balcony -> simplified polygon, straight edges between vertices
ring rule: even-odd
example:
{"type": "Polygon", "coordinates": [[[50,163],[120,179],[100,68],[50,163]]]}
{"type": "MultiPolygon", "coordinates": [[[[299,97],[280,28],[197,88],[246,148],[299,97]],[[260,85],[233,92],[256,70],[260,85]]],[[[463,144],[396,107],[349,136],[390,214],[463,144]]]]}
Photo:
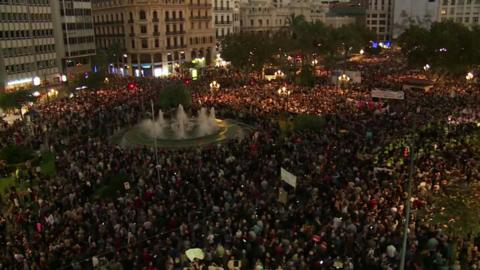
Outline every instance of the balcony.
{"type": "Polygon", "coordinates": [[[175,45],[172,45],[165,47],[169,50],[178,49],[186,48],[188,46],[185,44],[179,44],[175,45]]]}
{"type": "Polygon", "coordinates": [[[223,7],[215,7],[214,10],[217,11],[233,11],[233,8],[227,7],[229,8],[223,7]]]}
{"type": "Polygon", "coordinates": [[[158,18],[154,18],[153,17],[152,22],[159,22],[159,19],[158,18]]]}
{"type": "Polygon", "coordinates": [[[190,19],[193,20],[208,21],[212,20],[212,16],[191,16],[190,19]]]}
{"type": "Polygon", "coordinates": [[[181,22],[185,20],[185,18],[181,17],[183,18],[166,18],[165,21],[168,22],[181,22]]]}
{"type": "Polygon", "coordinates": [[[186,33],[184,30],[180,30],[182,31],[174,31],[166,32],[166,35],[182,35],[186,33]]]}
{"type": "Polygon", "coordinates": [[[233,24],[233,21],[217,21],[216,20],[215,25],[229,25],[233,24]]]}
{"type": "Polygon", "coordinates": [[[190,7],[195,8],[201,8],[210,9],[212,6],[212,4],[189,4],[190,7]]]}

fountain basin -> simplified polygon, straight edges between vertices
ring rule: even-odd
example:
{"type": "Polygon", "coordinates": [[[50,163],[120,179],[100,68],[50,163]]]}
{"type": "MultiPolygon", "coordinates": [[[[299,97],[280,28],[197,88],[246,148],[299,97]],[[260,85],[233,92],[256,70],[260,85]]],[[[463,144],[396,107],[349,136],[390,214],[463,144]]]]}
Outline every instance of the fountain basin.
{"type": "Polygon", "coordinates": [[[198,132],[198,124],[193,123],[193,128],[186,132],[184,138],[180,138],[174,130],[170,128],[163,129],[162,137],[157,137],[155,140],[140,124],[136,125],[131,128],[121,131],[112,137],[112,142],[126,148],[130,148],[148,146],[156,146],[160,148],[171,149],[198,147],[216,143],[220,143],[226,140],[238,138],[241,139],[247,135],[252,130],[251,127],[245,124],[234,120],[228,119],[223,120],[215,119],[218,128],[210,134],[204,135],[198,132]]]}

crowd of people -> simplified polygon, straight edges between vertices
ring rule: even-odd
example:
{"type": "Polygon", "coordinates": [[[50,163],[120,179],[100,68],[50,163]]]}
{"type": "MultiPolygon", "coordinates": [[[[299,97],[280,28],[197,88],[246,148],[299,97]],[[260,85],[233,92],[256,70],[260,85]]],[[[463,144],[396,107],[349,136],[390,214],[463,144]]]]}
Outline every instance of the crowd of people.
{"type": "MultiPolygon", "coordinates": [[[[190,248],[201,248],[205,255],[200,265],[235,269],[398,269],[405,213],[407,162],[399,163],[379,172],[377,167],[386,165],[381,160],[374,162],[372,157],[385,146],[422,127],[432,124],[437,126],[450,125],[451,132],[475,132],[480,113],[478,87],[461,83],[435,83],[432,92],[406,91],[406,100],[389,102],[370,99],[369,93],[373,88],[398,89],[402,86],[394,78],[403,74],[418,75],[393,63],[351,65],[362,72],[362,83],[345,88],[329,84],[318,85],[311,89],[301,89],[291,84],[285,86],[294,91],[287,97],[278,95],[276,91],[285,82],[264,82],[257,79],[242,81],[240,85],[223,83],[232,79],[232,74],[219,75],[218,80],[223,87],[217,92],[197,91],[193,93],[193,109],[206,105],[215,107],[219,117],[237,118],[251,124],[255,131],[246,138],[200,148],[171,151],[159,150],[157,164],[153,148],[123,148],[110,142],[109,137],[122,128],[133,126],[148,115],[148,107],[169,80],[144,80],[133,89],[128,88],[126,78],[111,79],[109,87],[96,91],[83,91],[72,97],[32,106],[28,121],[19,121],[0,130],[0,148],[13,144],[24,144],[43,151],[50,151],[55,154],[56,175],[46,177],[37,167],[28,167],[22,182],[29,183],[26,189],[12,188],[2,197],[0,219],[0,269],[184,269],[192,266],[184,252],[190,248]],[[327,122],[323,133],[299,132],[283,134],[275,120],[278,113],[285,110],[292,115],[302,113],[322,115],[327,122]],[[107,197],[99,197],[97,191],[112,182],[116,176],[126,183],[107,197]],[[279,180],[280,168],[284,168],[298,177],[295,190],[279,180]],[[288,192],[287,201],[279,202],[279,191],[288,192]]],[[[462,239],[457,251],[449,249],[452,239],[439,228],[425,225],[416,212],[425,202],[425,190],[441,192],[442,186],[455,179],[479,180],[478,162],[467,145],[458,145],[453,150],[442,144],[446,134],[422,133],[417,140],[431,155],[421,155],[416,163],[413,214],[409,227],[406,269],[444,269],[452,253],[459,252],[458,260],[470,269],[480,269],[480,238],[462,239]],[[432,151],[426,143],[436,142],[432,151]]],[[[404,159],[400,151],[391,153],[397,160],[404,159]]]]}

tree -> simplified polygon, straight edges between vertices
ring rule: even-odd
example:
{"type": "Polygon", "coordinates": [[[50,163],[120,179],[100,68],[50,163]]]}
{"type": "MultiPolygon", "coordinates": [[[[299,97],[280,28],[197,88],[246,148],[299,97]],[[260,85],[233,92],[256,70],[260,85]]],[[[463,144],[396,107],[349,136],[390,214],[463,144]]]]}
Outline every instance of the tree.
{"type": "Polygon", "coordinates": [[[410,65],[423,65],[429,62],[429,56],[427,53],[429,50],[429,33],[426,29],[416,25],[410,25],[410,27],[406,30],[400,36],[398,40],[398,44],[400,45],[402,52],[406,57],[410,65]]]}
{"type": "Polygon", "coordinates": [[[266,63],[271,60],[276,51],[275,46],[273,45],[271,36],[267,33],[238,33],[236,34],[228,35],[221,41],[222,45],[222,58],[231,62],[233,66],[241,69],[253,71],[253,70],[257,71],[261,70],[266,63]]]}
{"type": "Polygon", "coordinates": [[[123,47],[119,42],[113,44],[107,48],[101,48],[97,49],[97,54],[92,58],[92,62],[96,67],[97,65],[98,70],[103,72],[108,73],[109,68],[108,70],[110,64],[114,64],[117,68],[119,65],[119,63],[124,51],[125,51],[123,47]]]}
{"type": "Polygon", "coordinates": [[[86,74],[79,74],[71,85],[74,88],[81,86],[86,86],[88,90],[89,89],[94,91],[103,87],[104,87],[105,83],[106,73],[102,71],[98,71],[100,72],[90,72],[86,74]]]}
{"type": "Polygon", "coordinates": [[[297,79],[297,83],[300,85],[304,86],[313,87],[315,83],[315,78],[313,74],[313,69],[311,65],[303,65],[300,72],[299,76],[297,79]]]}
{"type": "Polygon", "coordinates": [[[455,75],[459,74],[463,76],[466,72],[476,67],[480,61],[480,54],[477,48],[480,41],[479,32],[476,28],[470,29],[463,25],[452,21],[433,23],[429,30],[416,25],[411,25],[399,38],[399,44],[410,65],[420,67],[428,63],[434,72],[455,75]]]}
{"type": "MultiPolygon", "coordinates": [[[[35,98],[32,94],[33,94],[32,90],[20,90],[16,91],[7,93],[0,93],[0,108],[5,111],[16,110],[21,110],[22,106],[28,102],[32,102],[36,99],[35,98]]],[[[23,118],[23,114],[21,117],[23,118]]]]}
{"type": "Polygon", "coordinates": [[[171,83],[165,87],[161,93],[158,100],[161,108],[165,109],[178,107],[180,104],[184,107],[189,107],[191,104],[191,97],[190,93],[186,87],[182,82],[174,82],[176,83],[171,83]]]}
{"type": "Polygon", "coordinates": [[[296,40],[301,34],[305,28],[307,24],[307,23],[304,16],[302,15],[296,15],[293,13],[286,18],[286,26],[289,32],[290,36],[291,39],[296,40]]]}

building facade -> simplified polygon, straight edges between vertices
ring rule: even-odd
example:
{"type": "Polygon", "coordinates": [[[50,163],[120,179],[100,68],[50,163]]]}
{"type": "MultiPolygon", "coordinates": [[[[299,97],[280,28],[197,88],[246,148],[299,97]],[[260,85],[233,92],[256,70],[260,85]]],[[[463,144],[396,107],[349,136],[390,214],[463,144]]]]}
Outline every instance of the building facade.
{"type": "Polygon", "coordinates": [[[439,10],[440,0],[395,0],[394,3],[393,28],[393,38],[396,39],[405,30],[412,24],[419,25],[426,28],[430,28],[431,24],[439,20],[438,13],[439,15],[439,10]]]}
{"type": "MultiPolygon", "coordinates": [[[[292,14],[304,17],[306,21],[313,22],[322,22],[333,27],[339,27],[353,23],[357,23],[359,17],[355,14],[341,14],[335,11],[331,12],[340,4],[344,4],[337,1],[294,0],[289,1],[283,0],[247,0],[241,3],[241,10],[240,14],[241,20],[241,31],[254,31],[258,32],[269,31],[275,31],[288,25],[288,21],[292,14]]],[[[342,10],[349,10],[352,8],[348,6],[342,10]]],[[[365,11],[361,15],[364,22],[365,11]]]]}
{"type": "Polygon", "coordinates": [[[123,53],[119,56],[118,63],[111,63],[116,65],[118,73],[138,76],[165,76],[175,72],[176,68],[183,62],[192,61],[208,64],[214,60],[216,40],[212,17],[213,9],[211,0],[119,0],[111,1],[93,0],[93,11],[97,48],[107,49],[117,44],[123,48],[123,53]]]}
{"type": "Polygon", "coordinates": [[[91,60],[95,53],[95,37],[93,27],[92,9],[90,0],[58,0],[51,1],[53,21],[55,30],[55,35],[57,58],[57,63],[62,73],[68,75],[71,79],[74,75],[91,70],[91,60]]]}
{"type": "Polygon", "coordinates": [[[480,15],[480,0],[436,0],[441,1],[439,5],[439,17],[441,21],[448,20],[452,20],[458,23],[461,23],[469,27],[479,25],[480,15]]]}
{"type": "Polygon", "coordinates": [[[376,34],[378,41],[388,41],[392,39],[393,31],[393,15],[394,5],[393,0],[368,0],[366,11],[366,26],[372,31],[376,34]]]}
{"type": "Polygon", "coordinates": [[[46,87],[59,82],[60,78],[59,70],[56,61],[56,57],[54,31],[54,26],[52,22],[52,13],[49,0],[4,0],[0,2],[0,91],[10,91],[23,88],[28,89],[32,87],[34,79],[42,85],[46,87]]]}
{"type": "Polygon", "coordinates": [[[239,8],[235,9],[235,2],[232,0],[214,0],[213,11],[213,16],[215,31],[216,38],[219,39],[227,35],[235,32],[234,23],[236,17],[238,22],[238,18],[239,8]]]}

